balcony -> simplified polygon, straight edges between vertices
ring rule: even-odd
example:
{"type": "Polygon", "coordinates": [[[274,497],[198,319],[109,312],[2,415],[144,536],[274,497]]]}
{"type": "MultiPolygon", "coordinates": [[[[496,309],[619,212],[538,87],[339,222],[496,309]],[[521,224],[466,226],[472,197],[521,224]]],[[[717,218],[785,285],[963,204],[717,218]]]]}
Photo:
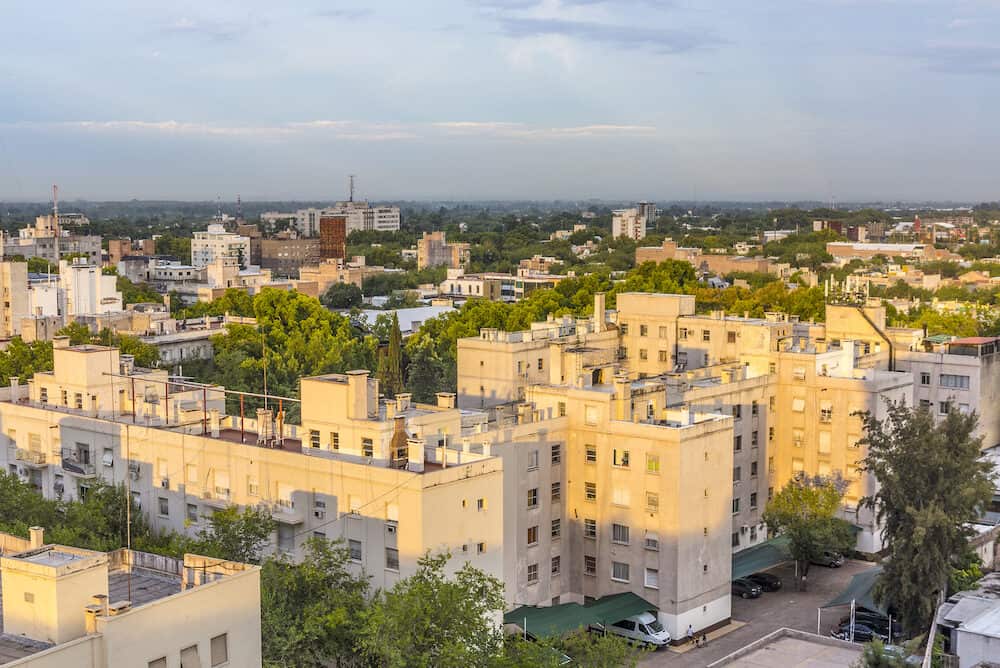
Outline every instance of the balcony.
{"type": "Polygon", "coordinates": [[[230,505],[230,490],[226,488],[217,487],[213,489],[207,489],[203,491],[201,496],[203,501],[208,505],[219,508],[224,508],[230,505]]]}
{"type": "Polygon", "coordinates": [[[87,478],[91,478],[96,476],[96,468],[95,464],[89,461],[85,461],[73,454],[64,452],[61,459],[62,467],[65,471],[78,477],[87,478]]]}
{"type": "Polygon", "coordinates": [[[261,502],[260,507],[270,511],[273,519],[278,522],[286,524],[302,524],[304,521],[303,511],[297,509],[293,501],[286,499],[280,499],[273,501],[267,501],[261,502]]]}
{"type": "Polygon", "coordinates": [[[48,466],[47,456],[45,452],[22,448],[16,448],[15,458],[27,466],[35,468],[43,468],[48,466]]]}

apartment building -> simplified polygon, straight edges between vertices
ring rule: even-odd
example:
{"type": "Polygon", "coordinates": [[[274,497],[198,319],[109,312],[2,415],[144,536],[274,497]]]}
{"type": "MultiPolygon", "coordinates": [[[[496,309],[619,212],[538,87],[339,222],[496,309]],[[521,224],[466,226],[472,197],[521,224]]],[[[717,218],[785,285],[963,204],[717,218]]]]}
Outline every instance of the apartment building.
{"type": "Polygon", "coordinates": [[[320,231],[320,220],[324,217],[344,217],[346,224],[346,235],[358,231],[370,231],[389,232],[398,231],[400,227],[400,211],[398,207],[372,205],[366,201],[340,201],[329,207],[300,209],[294,215],[294,227],[304,236],[317,236],[320,231]]]}
{"type": "Polygon", "coordinates": [[[261,240],[261,253],[260,268],[272,271],[274,275],[289,277],[298,277],[300,268],[304,265],[314,265],[320,260],[320,244],[317,239],[276,238],[261,240]]]}
{"type": "Polygon", "coordinates": [[[99,265],[91,263],[83,258],[74,258],[71,263],[61,259],[59,266],[59,283],[61,295],[60,314],[67,318],[72,318],[78,315],[92,315],[123,311],[123,294],[117,290],[117,278],[112,275],[104,275],[99,265]]]}
{"type": "Polygon", "coordinates": [[[117,239],[109,239],[107,257],[108,265],[115,266],[125,257],[138,255],[143,256],[151,256],[155,255],[155,239],[140,239],[134,240],[130,238],[119,238],[117,239]]]}
{"type": "Polygon", "coordinates": [[[457,410],[447,395],[435,406],[412,404],[405,395],[391,401],[379,399],[378,384],[366,371],[302,379],[301,426],[286,423],[285,412],[294,400],[271,398],[266,409],[245,398],[245,411],[227,416],[223,388],[182,383],[161,370],[135,369],[130,358],[111,348],[93,345],[70,347],[60,338],[54,345],[54,370],[0,391],[3,464],[49,497],[79,498],[97,478],[116,484],[127,479],[134,498],[156,530],[197,533],[213,510],[233,504],[266,508],[278,523],[271,548],[297,556],[308,537],[344,538],[355,568],[370,575],[373,588],[389,587],[415,571],[418,559],[428,551],[451,551],[455,569],[467,561],[500,578],[504,559],[503,528],[502,463],[484,443],[486,415],[457,410]]]}
{"type": "Polygon", "coordinates": [[[422,236],[417,242],[417,265],[419,269],[440,266],[444,266],[454,269],[464,267],[468,264],[471,256],[471,248],[469,243],[447,243],[445,231],[437,231],[433,232],[424,232],[422,236]]]}
{"type": "MultiPolygon", "coordinates": [[[[0,254],[7,259],[16,256],[27,258],[38,257],[55,264],[66,254],[82,254],[92,263],[101,264],[101,236],[71,234],[55,224],[53,215],[37,216],[35,227],[26,227],[19,230],[17,238],[8,237],[6,234],[0,235],[0,254]]],[[[64,222],[64,215],[60,214],[60,222],[64,222]]]]}
{"type": "Polygon", "coordinates": [[[646,236],[647,217],[639,208],[631,208],[627,209],[616,210],[612,212],[612,238],[626,237],[635,240],[640,240],[646,236]]]}
{"type": "Polygon", "coordinates": [[[0,304],[0,337],[7,338],[20,334],[23,319],[33,314],[29,297],[27,263],[21,262],[0,262],[0,294],[2,294],[2,304],[0,304]]]}
{"type": "Polygon", "coordinates": [[[33,527],[30,540],[0,533],[0,567],[2,614],[0,629],[0,665],[21,668],[115,668],[126,665],[147,668],[166,668],[174,666],[261,666],[260,570],[257,566],[188,554],[179,560],[123,548],[107,553],[44,543],[43,528],[33,527]]]}
{"type": "Polygon", "coordinates": [[[244,269],[250,265],[251,251],[250,238],[226,231],[223,225],[214,222],[204,231],[193,232],[191,244],[192,266],[196,268],[206,267],[214,263],[221,258],[230,258],[238,260],[240,267],[244,269]]]}

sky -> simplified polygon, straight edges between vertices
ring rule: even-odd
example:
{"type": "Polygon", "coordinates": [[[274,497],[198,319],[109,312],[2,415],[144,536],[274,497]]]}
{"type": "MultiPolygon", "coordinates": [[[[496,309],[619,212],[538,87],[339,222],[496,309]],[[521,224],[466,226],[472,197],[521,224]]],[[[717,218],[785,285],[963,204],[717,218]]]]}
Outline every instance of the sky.
{"type": "Polygon", "coordinates": [[[931,200],[979,201],[1000,199],[1000,44],[1000,0],[303,0],[49,1],[0,0],[0,198],[45,200],[54,182],[65,199],[338,199],[345,195],[348,174],[357,174],[357,194],[377,200],[520,199],[931,200]]]}

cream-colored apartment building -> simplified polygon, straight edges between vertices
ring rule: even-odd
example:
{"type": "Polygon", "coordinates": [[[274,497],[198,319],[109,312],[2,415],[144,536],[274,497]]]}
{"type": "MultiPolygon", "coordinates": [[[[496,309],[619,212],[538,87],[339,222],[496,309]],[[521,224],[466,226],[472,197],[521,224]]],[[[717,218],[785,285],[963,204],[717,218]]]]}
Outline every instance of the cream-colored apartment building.
{"type": "Polygon", "coordinates": [[[2,622],[0,626],[0,665],[11,668],[118,668],[125,665],[146,668],[261,666],[260,568],[256,566],[187,554],[181,560],[125,549],[107,553],[44,543],[43,529],[35,527],[29,540],[0,533],[0,578],[2,582],[2,622]]]}

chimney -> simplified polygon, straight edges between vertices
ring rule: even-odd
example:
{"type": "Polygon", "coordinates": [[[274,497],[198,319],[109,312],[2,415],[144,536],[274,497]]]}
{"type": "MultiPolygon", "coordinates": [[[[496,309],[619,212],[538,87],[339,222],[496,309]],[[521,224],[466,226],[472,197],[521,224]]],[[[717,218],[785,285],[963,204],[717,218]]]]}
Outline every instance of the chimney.
{"type": "Polygon", "coordinates": [[[44,527],[33,526],[29,528],[29,539],[30,549],[36,549],[44,546],[44,527]]]}
{"type": "Polygon", "coordinates": [[[412,395],[409,393],[400,393],[396,395],[396,412],[403,412],[409,409],[411,401],[412,395]]]}
{"type": "Polygon", "coordinates": [[[447,392],[436,392],[437,402],[437,406],[440,408],[453,409],[455,406],[455,400],[456,396],[455,393],[447,392]]]}
{"type": "Polygon", "coordinates": [[[367,405],[368,401],[367,393],[368,389],[368,382],[369,371],[365,370],[353,370],[347,372],[348,388],[348,398],[347,405],[349,419],[366,419],[368,415],[367,405]]]}
{"type": "Polygon", "coordinates": [[[87,635],[97,634],[97,617],[101,615],[103,606],[92,604],[84,607],[85,619],[85,631],[87,635]]]}
{"type": "Polygon", "coordinates": [[[388,400],[384,400],[385,414],[386,421],[393,420],[396,414],[396,410],[397,402],[391,399],[386,399],[388,400]]]}
{"type": "Polygon", "coordinates": [[[616,410],[615,420],[630,420],[629,415],[631,404],[631,383],[627,375],[623,374],[617,374],[614,380],[614,391],[616,410]]]}
{"type": "Polygon", "coordinates": [[[53,349],[63,349],[68,348],[70,344],[70,340],[68,336],[57,336],[53,338],[53,349]]]}
{"type": "Polygon", "coordinates": [[[212,438],[218,438],[220,433],[220,415],[218,409],[210,409],[210,430],[212,438]]]}
{"type": "Polygon", "coordinates": [[[108,595],[104,594],[96,594],[91,597],[91,605],[96,607],[101,611],[97,614],[101,616],[107,616],[108,612],[108,595]]]}
{"type": "Polygon", "coordinates": [[[605,329],[606,307],[606,297],[604,293],[599,292],[594,294],[594,311],[593,316],[595,332],[603,332],[605,329]]]}
{"type": "Polygon", "coordinates": [[[400,469],[405,468],[409,459],[409,438],[405,428],[405,416],[397,414],[394,418],[394,430],[390,442],[390,451],[389,455],[390,467],[400,469]]]}

